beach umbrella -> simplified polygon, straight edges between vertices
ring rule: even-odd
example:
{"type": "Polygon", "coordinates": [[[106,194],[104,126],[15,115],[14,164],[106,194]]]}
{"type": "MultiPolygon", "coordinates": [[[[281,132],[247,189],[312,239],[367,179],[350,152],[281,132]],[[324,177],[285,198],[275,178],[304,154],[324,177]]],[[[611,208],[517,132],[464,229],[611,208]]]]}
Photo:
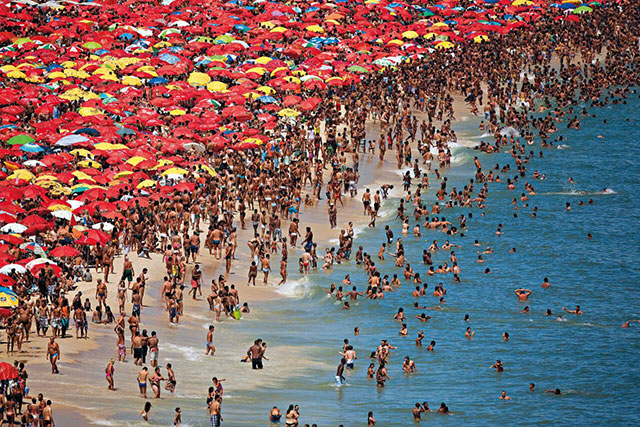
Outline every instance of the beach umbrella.
{"type": "Polygon", "coordinates": [[[0,362],[0,380],[4,381],[11,380],[18,378],[19,374],[18,370],[15,367],[8,363],[4,362],[0,362]]]}
{"type": "Polygon", "coordinates": [[[592,12],[594,10],[590,7],[582,5],[574,9],[573,9],[572,13],[577,14],[583,14],[592,12]]]}
{"type": "Polygon", "coordinates": [[[7,141],[8,146],[9,145],[21,145],[26,144],[32,142],[36,141],[35,140],[32,136],[24,134],[20,134],[22,135],[18,135],[14,136],[7,141]]]}
{"type": "Polygon", "coordinates": [[[26,271],[25,267],[19,264],[8,264],[0,268],[0,273],[5,274],[9,274],[15,271],[17,273],[26,273],[26,271]]]}
{"type": "Polygon", "coordinates": [[[49,255],[51,256],[58,257],[71,257],[81,255],[81,252],[71,246],[59,246],[59,247],[53,249],[53,250],[49,251],[49,255]]]}
{"type": "Polygon", "coordinates": [[[16,283],[14,279],[9,276],[5,274],[0,274],[0,285],[6,287],[11,287],[16,283]]]}
{"type": "Polygon", "coordinates": [[[4,225],[0,230],[6,233],[11,233],[20,234],[27,230],[28,227],[22,224],[18,223],[11,223],[4,225]]]}

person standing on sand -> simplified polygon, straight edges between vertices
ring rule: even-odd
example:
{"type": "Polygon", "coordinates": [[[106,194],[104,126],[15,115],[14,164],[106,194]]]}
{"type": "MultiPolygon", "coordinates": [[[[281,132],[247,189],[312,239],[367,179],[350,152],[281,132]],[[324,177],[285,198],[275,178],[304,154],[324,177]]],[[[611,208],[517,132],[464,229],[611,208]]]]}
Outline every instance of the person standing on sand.
{"type": "Polygon", "coordinates": [[[114,385],[114,370],[115,372],[114,364],[114,360],[115,359],[111,358],[108,363],[105,369],[105,371],[106,379],[108,383],[108,390],[115,390],[114,385]]]}
{"type": "Polygon", "coordinates": [[[51,399],[46,401],[46,406],[44,407],[42,411],[43,421],[43,426],[46,427],[53,427],[55,424],[53,418],[52,409],[51,405],[52,405],[51,399]]]}
{"type": "Polygon", "coordinates": [[[52,374],[58,374],[59,372],[57,365],[57,361],[60,360],[61,352],[59,346],[55,341],[55,337],[51,336],[48,345],[47,353],[46,357],[50,360],[52,370],[52,374]]]}

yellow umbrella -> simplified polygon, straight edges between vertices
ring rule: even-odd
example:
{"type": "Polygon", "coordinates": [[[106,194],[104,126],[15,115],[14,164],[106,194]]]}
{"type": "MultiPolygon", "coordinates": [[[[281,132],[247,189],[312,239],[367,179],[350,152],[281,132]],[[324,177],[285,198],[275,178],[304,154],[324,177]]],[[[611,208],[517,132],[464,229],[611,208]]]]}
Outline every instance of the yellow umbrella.
{"type": "Polygon", "coordinates": [[[5,75],[9,78],[26,78],[26,74],[18,70],[14,70],[9,72],[5,75]]]}
{"type": "Polygon", "coordinates": [[[4,290],[0,290],[0,308],[14,308],[19,305],[19,301],[17,295],[12,291],[7,288],[1,288],[4,290]]]}
{"type": "Polygon", "coordinates": [[[274,28],[273,28],[269,31],[272,32],[277,32],[282,33],[288,30],[284,27],[279,26],[274,28]]]}
{"type": "Polygon", "coordinates": [[[173,163],[173,161],[166,159],[161,159],[159,160],[158,160],[157,164],[151,168],[149,169],[151,170],[155,170],[163,166],[170,165],[174,164],[173,163]]]}
{"type": "Polygon", "coordinates": [[[320,26],[316,24],[317,25],[311,25],[305,28],[308,32],[309,31],[317,33],[323,33],[324,31],[324,29],[320,26]]]}
{"type": "Polygon", "coordinates": [[[78,165],[85,168],[94,168],[99,169],[101,168],[101,164],[92,160],[88,159],[86,159],[79,162],[78,161],[78,165]]]}
{"type": "Polygon", "coordinates": [[[261,86],[255,89],[258,90],[268,95],[275,93],[275,89],[271,88],[273,87],[265,86],[261,86]]]}
{"type": "Polygon", "coordinates": [[[79,171],[75,171],[71,173],[79,180],[88,180],[94,182],[95,182],[93,178],[89,175],[83,172],[79,171]]]}
{"type": "Polygon", "coordinates": [[[49,79],[66,78],[67,76],[66,74],[58,71],[56,72],[48,73],[46,77],[49,79]]]}
{"type": "Polygon", "coordinates": [[[199,165],[198,168],[198,170],[203,170],[210,174],[212,176],[216,176],[216,172],[210,167],[207,165],[199,165]]]}
{"type": "Polygon", "coordinates": [[[188,174],[188,171],[184,169],[175,167],[174,168],[170,168],[161,173],[163,176],[175,174],[184,175],[188,174]]]}
{"type": "Polygon", "coordinates": [[[155,185],[156,185],[156,181],[150,179],[146,179],[139,183],[136,187],[138,189],[152,187],[155,185]]]}
{"type": "Polygon", "coordinates": [[[54,204],[56,205],[51,205],[47,207],[48,210],[53,211],[63,210],[66,211],[72,211],[72,210],[69,206],[60,204],[54,204]]]}
{"type": "Polygon", "coordinates": [[[246,73],[256,73],[261,75],[265,74],[267,70],[265,68],[261,67],[254,67],[246,71],[246,73]]]}
{"type": "Polygon", "coordinates": [[[481,43],[489,40],[488,36],[484,35],[478,35],[473,38],[473,41],[476,43],[481,43]]]}
{"type": "Polygon", "coordinates": [[[79,114],[84,117],[85,116],[91,116],[103,114],[104,113],[100,110],[92,107],[81,107],[78,111],[79,114]]]}
{"type": "Polygon", "coordinates": [[[301,83],[300,79],[294,76],[286,76],[285,75],[284,80],[291,83],[299,84],[301,83]]]}
{"type": "Polygon", "coordinates": [[[515,6],[529,5],[533,4],[533,1],[529,0],[516,0],[512,2],[512,5],[515,6]]]}
{"type": "Polygon", "coordinates": [[[91,155],[91,154],[88,150],[84,149],[75,149],[69,152],[74,155],[76,155],[76,154],[83,157],[87,157],[91,155]]]}
{"type": "Polygon", "coordinates": [[[454,47],[454,44],[448,41],[442,41],[437,44],[436,43],[436,48],[441,49],[448,49],[454,47]]]}
{"type": "Polygon", "coordinates": [[[287,108],[281,110],[277,113],[281,116],[286,117],[296,117],[300,115],[300,113],[295,110],[287,108]]]}
{"type": "Polygon", "coordinates": [[[228,87],[226,83],[218,81],[213,81],[208,84],[207,84],[206,88],[211,92],[221,92],[226,91],[228,87]]]}
{"type": "Polygon", "coordinates": [[[259,64],[267,64],[273,60],[273,58],[264,56],[260,56],[262,57],[257,58],[255,62],[259,64]]]}
{"type": "Polygon", "coordinates": [[[122,171],[118,173],[114,176],[117,179],[124,177],[125,177],[129,176],[133,174],[133,171],[122,171]]]}
{"type": "Polygon", "coordinates": [[[122,80],[122,84],[124,84],[130,86],[141,86],[142,82],[138,77],[129,75],[130,76],[125,76],[122,80]]]}
{"type": "Polygon", "coordinates": [[[172,110],[168,113],[172,116],[181,116],[186,114],[186,111],[182,109],[175,109],[173,110],[172,110]]]}
{"type": "Polygon", "coordinates": [[[409,30],[411,31],[406,31],[402,33],[402,37],[408,39],[413,39],[418,37],[419,35],[417,32],[413,31],[409,30]]]}
{"type": "Polygon", "coordinates": [[[388,42],[387,43],[387,44],[402,45],[403,43],[402,41],[398,39],[393,39],[395,40],[392,40],[388,42]]]}
{"type": "Polygon", "coordinates": [[[147,159],[141,156],[135,156],[130,158],[125,162],[133,166],[135,166],[141,162],[147,160],[147,159]]]}
{"type": "Polygon", "coordinates": [[[6,178],[7,180],[18,179],[23,180],[30,181],[35,178],[35,175],[34,175],[29,171],[25,169],[18,169],[14,171],[13,172],[13,173],[6,178]]]}
{"type": "Polygon", "coordinates": [[[193,86],[206,86],[211,80],[210,76],[208,74],[199,72],[194,72],[192,73],[191,73],[188,79],[188,83],[192,85],[193,86]]]}
{"type": "Polygon", "coordinates": [[[94,149],[95,148],[99,150],[108,151],[124,149],[128,149],[129,148],[125,145],[121,144],[103,143],[99,143],[94,145],[94,149]]]}

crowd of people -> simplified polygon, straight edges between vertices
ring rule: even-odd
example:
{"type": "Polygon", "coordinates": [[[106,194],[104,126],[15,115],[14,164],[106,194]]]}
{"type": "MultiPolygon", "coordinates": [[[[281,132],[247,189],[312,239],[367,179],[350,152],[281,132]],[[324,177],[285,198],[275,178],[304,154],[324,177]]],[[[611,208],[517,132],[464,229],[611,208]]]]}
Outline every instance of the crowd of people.
{"type": "MultiPolygon", "coordinates": [[[[0,196],[2,282],[17,300],[3,317],[8,354],[22,351],[22,343],[44,338],[52,374],[58,373],[62,342],[74,326],[76,339],[88,339],[89,324],[114,324],[116,357],[104,368],[109,390],[114,390],[115,365],[131,355],[136,365],[152,364],[137,373],[141,398],[147,399],[147,383],[158,399],[162,380],[171,393],[177,384],[171,364],[166,364],[166,377],[161,373],[157,333],[142,328],[145,288],[151,286],[149,271],[136,269],[136,258],[161,257],[166,270],[161,292],[170,324],[185,316],[184,293],[207,300],[204,309],[234,320],[250,310],[229,278],[239,245],[246,241],[250,254],[247,264],[248,285],[269,284],[273,258],[280,258],[280,285],[287,280],[289,252],[299,253],[298,268],[301,275],[350,260],[355,243],[352,223],[339,233],[339,248],[328,248],[320,265],[316,238],[300,212],[324,202],[331,229],[338,227],[345,198],[360,198],[369,226],[374,228],[382,203],[396,183],[358,192],[361,159],[369,155],[388,162],[387,151],[394,153],[397,168],[410,168],[399,185],[405,193],[396,212],[402,236],[444,233],[444,238],[468,232],[473,214],[446,219],[446,210],[456,205],[481,210],[487,206],[490,187],[502,185],[521,194],[513,204],[536,215],[534,183],[545,174],[527,169],[535,137],[545,149],[563,142],[552,137],[562,120],[575,130],[586,110],[576,112],[571,105],[581,100],[597,107],[623,100],[639,82],[637,16],[627,13],[637,5],[626,1],[600,5],[576,20],[551,12],[535,16],[523,5],[521,24],[500,33],[482,34],[481,43],[459,43],[453,48],[438,46],[445,38],[458,39],[446,23],[437,44],[415,54],[415,44],[400,50],[397,43],[385,43],[387,55],[407,53],[406,59],[386,66],[367,62],[368,72],[360,74],[345,69],[363,58],[349,41],[376,46],[377,40],[364,40],[360,32],[379,26],[396,34],[434,11],[424,8],[403,8],[397,19],[378,8],[369,8],[365,19],[358,2],[343,2],[341,18],[329,18],[332,8],[318,8],[315,20],[344,19],[343,25],[327,25],[326,35],[346,42],[342,51],[326,40],[299,54],[294,33],[286,29],[270,41],[287,44],[294,52],[272,47],[268,36],[260,38],[257,49],[230,48],[223,60],[209,57],[223,51],[197,33],[214,36],[207,22],[222,5],[209,1],[172,28],[201,29],[185,39],[179,31],[157,38],[146,33],[144,13],[160,19],[183,7],[178,2],[101,4],[102,8],[70,3],[61,9],[20,4],[3,21],[2,41],[14,48],[0,50],[4,66],[0,87],[3,125],[0,134],[13,149],[2,149],[4,183],[0,196]],[[481,129],[493,136],[477,148],[486,153],[510,152],[515,163],[486,168],[475,157],[476,176],[462,189],[447,186],[446,170],[452,161],[448,143],[454,141],[455,99],[462,94],[471,112],[484,115],[481,129]],[[111,20],[94,19],[104,13],[122,16],[122,24],[100,48],[79,44],[74,35],[108,32],[111,20]],[[202,251],[224,263],[226,273],[211,281],[211,293],[203,298],[202,251]],[[319,83],[298,82],[321,66],[316,61],[330,62],[319,83]],[[28,73],[21,50],[37,54],[39,72],[28,73]],[[218,91],[195,80],[213,75],[225,89],[218,91]],[[64,66],[41,47],[51,37],[52,50],[66,57],[64,66]],[[94,299],[77,289],[92,281],[97,277],[94,299]],[[116,64],[110,72],[88,75],[109,61],[116,64]],[[267,87],[276,100],[260,99],[258,87],[267,87]],[[423,196],[433,189],[438,202],[427,207],[423,196]],[[116,295],[117,310],[106,303],[109,294],[116,295]],[[264,64],[268,69],[250,71],[246,66],[264,64]],[[140,50],[141,58],[129,61],[129,53],[140,50]],[[268,62],[259,62],[261,52],[271,55],[268,62]],[[122,271],[115,272],[115,259],[122,260],[122,271]],[[277,103],[294,107],[282,111],[277,103]]],[[[417,296],[425,295],[427,287],[404,252],[403,244],[388,226],[377,259],[392,256],[401,274],[380,272],[373,257],[360,245],[353,258],[370,275],[367,290],[361,293],[348,279],[328,291],[347,308],[359,296],[376,299],[410,281],[417,296]]],[[[433,241],[423,255],[427,277],[449,275],[458,281],[463,271],[452,244],[433,241]],[[449,251],[448,261],[436,266],[431,257],[449,251]]],[[[370,366],[366,374],[382,388],[391,379],[386,369],[393,348],[385,339],[372,355],[379,367],[370,366]]],[[[29,396],[24,385],[1,397],[6,420],[12,425],[22,410],[16,399],[29,396]]],[[[51,403],[42,398],[29,405],[21,417],[42,419],[42,425],[52,425],[51,403]]],[[[482,10],[469,0],[455,3],[475,16],[504,16],[504,8],[487,1],[482,10]]],[[[212,427],[221,424],[222,385],[210,391],[207,403],[212,427]]],[[[341,386],[356,357],[353,347],[345,345],[335,377],[341,386]]],[[[267,344],[258,339],[246,354],[254,369],[261,369],[267,344]]],[[[247,31],[224,24],[237,40],[247,44],[263,30],[247,31]]],[[[441,284],[433,290],[437,305],[418,309],[440,310],[448,290],[441,284]]],[[[286,425],[298,426],[299,407],[287,410],[286,425]]],[[[277,10],[260,2],[248,15],[255,16],[277,10]]],[[[400,335],[407,336],[409,320],[399,309],[400,335]]],[[[419,369],[407,355],[402,366],[406,374],[419,369]]],[[[411,410],[416,418],[430,409],[425,401],[411,410]]],[[[436,15],[424,28],[442,27],[443,16],[436,15]]],[[[524,301],[532,290],[516,289],[517,298],[524,301]]],[[[212,328],[205,351],[214,355],[212,328]]],[[[148,420],[152,404],[147,402],[141,416],[148,420]]],[[[566,313],[584,314],[578,305],[566,313]]],[[[431,317],[421,314],[416,321],[427,322],[431,317]]],[[[174,423],[179,424],[181,411],[177,408],[174,423]]],[[[437,412],[449,413],[446,403],[437,412]]],[[[367,424],[376,424],[371,412],[367,424]]]]}

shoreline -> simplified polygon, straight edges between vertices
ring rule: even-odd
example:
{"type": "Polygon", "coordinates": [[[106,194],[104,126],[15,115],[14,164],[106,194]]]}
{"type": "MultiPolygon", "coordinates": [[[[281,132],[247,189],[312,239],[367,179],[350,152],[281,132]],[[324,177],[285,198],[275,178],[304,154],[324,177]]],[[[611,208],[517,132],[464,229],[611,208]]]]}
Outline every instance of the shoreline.
{"type": "MultiPolygon", "coordinates": [[[[299,215],[300,227],[312,226],[320,262],[324,248],[335,246],[340,229],[344,228],[351,221],[356,232],[353,246],[357,246],[356,238],[358,232],[367,228],[370,219],[362,214],[361,196],[365,188],[374,189],[378,186],[401,178],[394,159],[395,148],[388,150],[383,163],[378,158],[377,153],[364,155],[360,160],[360,178],[357,184],[358,194],[352,199],[348,194],[344,195],[344,206],[338,210],[338,227],[331,229],[328,222],[326,197],[313,206],[304,206],[299,215]]],[[[273,267],[279,264],[280,255],[272,259],[272,272],[267,286],[262,285],[262,274],[258,274],[256,287],[246,285],[246,275],[251,261],[247,243],[252,237],[252,230],[249,225],[245,230],[238,229],[238,244],[228,283],[235,284],[242,302],[257,303],[267,313],[271,304],[278,299],[297,297],[279,292],[279,287],[272,282],[279,282],[279,269],[273,267]]],[[[63,370],[68,363],[87,365],[87,369],[102,371],[108,359],[92,361],[87,359],[86,354],[116,354],[112,343],[116,341],[110,326],[100,326],[90,323],[89,339],[77,340],[72,336],[60,341],[63,358],[59,365],[63,370]]],[[[220,322],[213,321],[213,313],[208,309],[206,299],[199,297],[195,305],[191,298],[185,297],[185,313],[180,324],[192,327],[203,322],[202,315],[215,326],[217,336],[224,334],[229,320],[222,317],[220,322]]],[[[44,339],[30,340],[29,346],[36,345],[25,359],[22,354],[12,358],[26,362],[31,378],[46,378],[50,375],[50,368],[44,357],[46,343],[44,339]]],[[[161,288],[165,270],[161,254],[153,253],[150,259],[140,258],[135,254],[130,258],[134,265],[135,276],[144,268],[149,268],[147,288],[161,288]]],[[[207,248],[201,247],[198,260],[203,272],[203,286],[206,290],[211,279],[225,272],[224,263],[208,253],[207,248]]],[[[56,402],[62,401],[61,407],[56,411],[56,415],[69,419],[80,415],[90,422],[95,422],[95,409],[82,409],[70,402],[65,402],[63,396],[56,396],[55,390],[33,390],[56,397],[56,402]]],[[[470,114],[460,95],[455,95],[454,112],[457,120],[451,122],[454,131],[458,124],[481,118],[470,114]]],[[[117,308],[116,293],[113,289],[122,269],[123,255],[114,260],[115,274],[109,284],[107,304],[117,308]]],[[[92,270],[92,282],[79,282],[75,292],[82,291],[83,297],[90,296],[93,301],[97,279],[103,274],[92,270]]],[[[290,248],[289,257],[288,280],[294,277],[298,278],[296,255],[301,255],[300,248],[290,248]]],[[[146,292],[142,313],[141,328],[145,328],[145,308],[157,305],[158,301],[146,292]]],[[[379,122],[375,123],[367,119],[367,140],[379,136],[379,122]]],[[[395,181],[396,186],[390,193],[390,197],[402,197],[401,186],[395,181]]],[[[245,352],[246,343],[238,343],[234,348],[228,349],[237,354],[245,352]]],[[[190,263],[187,267],[185,278],[189,277],[194,264],[190,263]]],[[[245,317],[251,323],[254,311],[245,317]]],[[[158,328],[158,335],[162,341],[163,329],[158,328]]],[[[283,233],[288,227],[288,222],[283,222],[283,233]]],[[[414,114],[425,115],[412,108],[414,114]]],[[[133,366],[129,359],[125,365],[133,366]]],[[[322,273],[321,269],[310,274],[322,273]]],[[[131,343],[127,337],[127,348],[131,343]]],[[[434,191],[432,186],[426,192],[434,191]]],[[[306,187],[303,195],[309,192],[306,187]]],[[[439,125],[443,122],[433,122],[439,125]]],[[[350,158],[348,164],[353,164],[350,158]]]]}

